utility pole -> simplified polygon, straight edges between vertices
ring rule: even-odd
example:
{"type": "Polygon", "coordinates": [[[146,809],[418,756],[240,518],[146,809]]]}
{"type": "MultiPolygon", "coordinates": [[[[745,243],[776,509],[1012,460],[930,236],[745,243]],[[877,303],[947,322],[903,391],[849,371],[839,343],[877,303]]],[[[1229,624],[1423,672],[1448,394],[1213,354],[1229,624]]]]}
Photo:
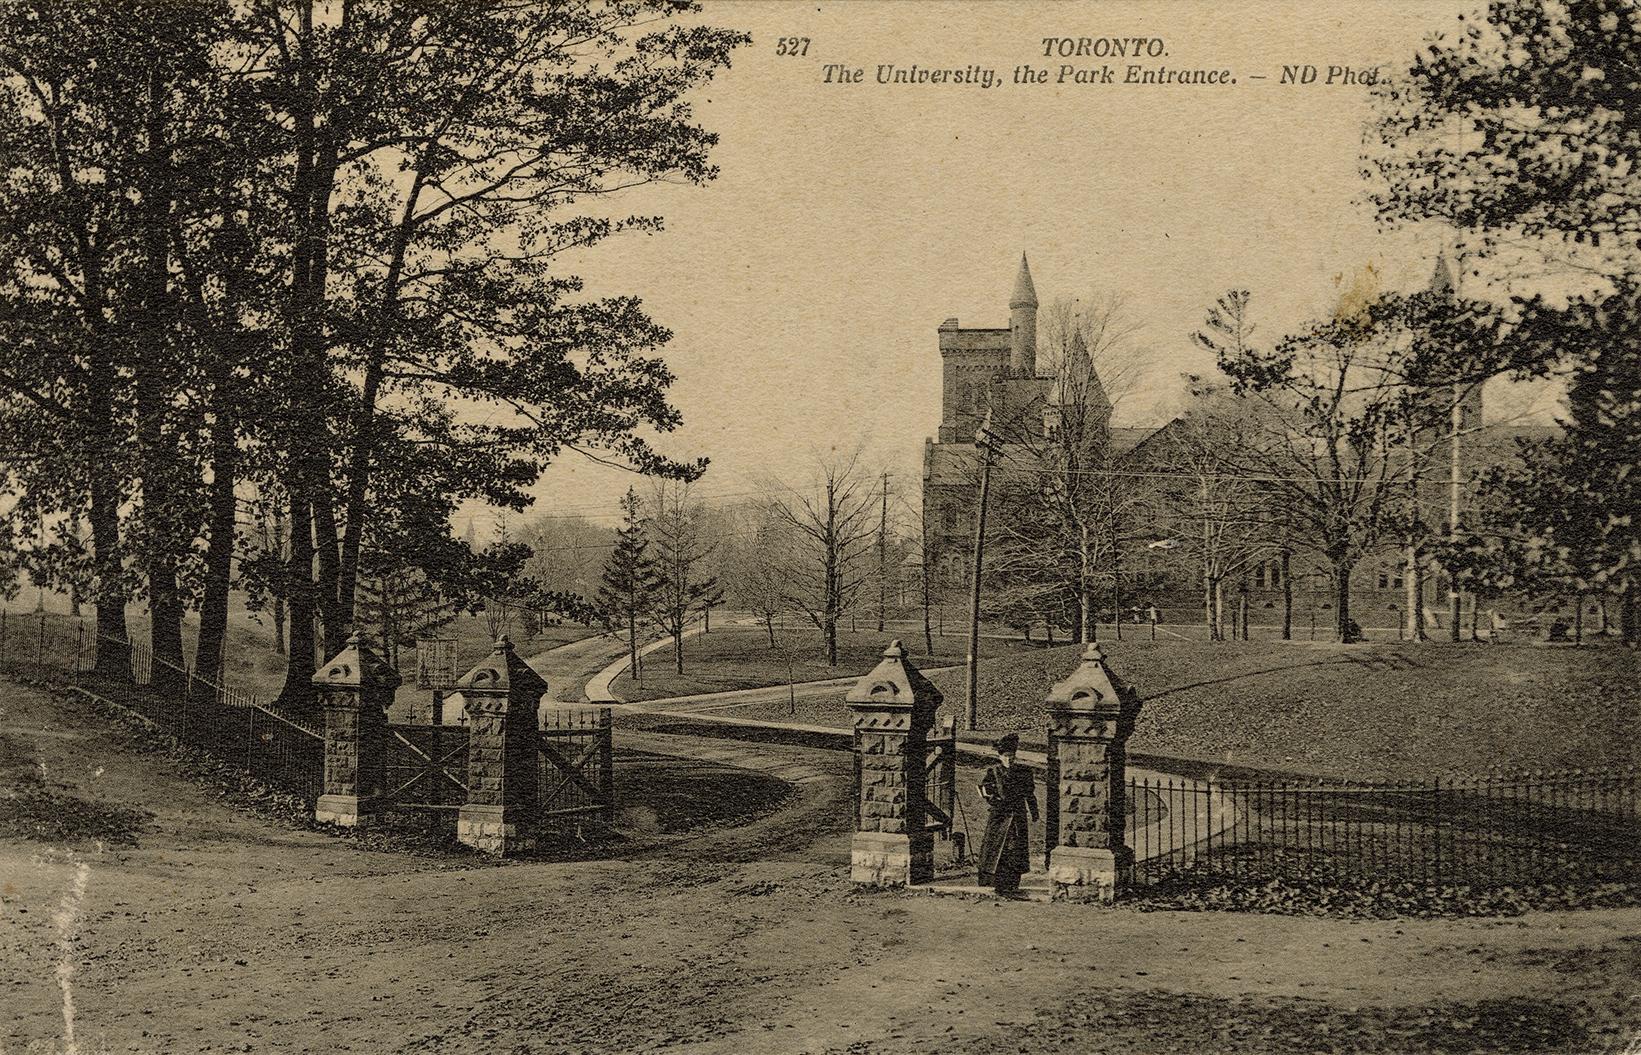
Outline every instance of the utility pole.
{"type": "Polygon", "coordinates": [[[882,475],[880,523],[878,538],[878,574],[879,598],[876,629],[882,633],[885,628],[885,616],[887,601],[887,522],[889,473],[885,470],[882,475]]]}
{"type": "MultiPolygon", "coordinates": [[[[1449,542],[1456,544],[1460,527],[1462,492],[1460,479],[1462,467],[1461,444],[1461,432],[1464,424],[1463,419],[1462,387],[1455,385],[1453,391],[1453,406],[1451,412],[1451,425],[1449,479],[1449,542]]],[[[1461,596],[1457,581],[1450,572],[1449,578],[1451,641],[1460,642],[1461,596]]]]}
{"type": "Polygon", "coordinates": [[[989,493],[989,480],[994,437],[991,431],[991,414],[989,410],[976,436],[976,445],[980,452],[981,470],[973,554],[970,606],[970,617],[965,699],[965,716],[966,728],[972,731],[978,728],[977,675],[980,611],[981,584],[986,516],[989,493]]]}
{"type": "Polygon", "coordinates": [[[931,584],[931,563],[932,549],[929,536],[928,515],[928,495],[926,487],[922,499],[922,508],[919,514],[920,541],[919,546],[919,573],[923,614],[923,626],[927,654],[934,655],[931,615],[932,589],[931,584]]]}

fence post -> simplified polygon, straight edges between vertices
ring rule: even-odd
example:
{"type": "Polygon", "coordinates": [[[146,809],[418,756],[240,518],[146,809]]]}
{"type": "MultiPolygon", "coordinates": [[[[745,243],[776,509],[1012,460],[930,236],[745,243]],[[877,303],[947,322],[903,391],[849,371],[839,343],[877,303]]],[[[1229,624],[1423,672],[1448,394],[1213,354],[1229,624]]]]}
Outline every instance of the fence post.
{"type": "Polygon", "coordinates": [[[1098,645],[1089,644],[1080,663],[1067,678],[1051,687],[1048,697],[1050,753],[1058,762],[1058,781],[1046,793],[1055,797],[1059,831],[1048,864],[1050,887],[1054,899],[1111,902],[1125,877],[1132,872],[1133,856],[1126,842],[1126,744],[1140,709],[1139,695],[1112,674],[1098,645]]]}
{"type": "Polygon", "coordinates": [[[538,784],[538,708],[549,689],[547,682],[520,658],[506,635],[500,636],[492,652],[453,686],[463,696],[469,729],[467,800],[458,813],[457,839],[484,852],[502,855],[533,849],[536,840],[538,784]]]}
{"type": "Polygon", "coordinates": [[[399,675],[376,654],[357,631],[350,636],[342,652],[321,667],[313,678],[324,712],[324,781],[315,809],[315,821],[350,826],[360,824],[379,803],[372,801],[383,791],[384,761],[388,731],[386,712],[400,681],[399,675]]]}
{"type": "Polygon", "coordinates": [[[44,666],[44,658],[46,631],[46,614],[42,612],[39,618],[39,626],[37,648],[37,665],[43,676],[44,666]]]}
{"type": "Polygon", "coordinates": [[[604,819],[606,823],[614,823],[616,810],[613,762],[613,722],[611,710],[607,707],[600,710],[598,724],[599,746],[599,782],[600,792],[606,804],[604,819]]]}
{"type": "Polygon", "coordinates": [[[851,880],[859,885],[894,887],[931,881],[934,871],[934,834],[926,829],[925,772],[929,732],[944,696],[908,660],[899,639],[891,642],[878,665],[858,681],[845,698],[854,715],[856,758],[859,775],[856,805],[856,831],[851,842],[851,880]]]}

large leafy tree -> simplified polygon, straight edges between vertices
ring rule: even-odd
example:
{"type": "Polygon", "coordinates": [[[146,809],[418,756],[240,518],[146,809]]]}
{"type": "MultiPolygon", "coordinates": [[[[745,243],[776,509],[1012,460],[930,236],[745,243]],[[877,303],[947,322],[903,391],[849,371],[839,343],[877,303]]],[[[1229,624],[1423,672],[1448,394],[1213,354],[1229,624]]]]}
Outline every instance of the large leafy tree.
{"type": "Polygon", "coordinates": [[[1530,354],[1565,356],[1570,364],[1569,400],[1561,437],[1524,447],[1520,464],[1495,473],[1489,481],[1490,499],[1498,505],[1492,530],[1466,539],[1467,549],[1498,550],[1514,586],[1533,592],[1576,596],[1603,592],[1619,597],[1622,640],[1633,647],[1641,643],[1641,425],[1641,357],[1633,337],[1641,320],[1641,286],[1625,281],[1614,295],[1554,309],[1536,303],[1527,305],[1510,338],[1530,354]],[[1501,540],[1488,547],[1488,536],[1501,540]]]}
{"type": "Polygon", "coordinates": [[[403,482],[415,472],[414,490],[520,509],[543,465],[571,449],[647,472],[692,478],[703,463],[669,461],[644,439],[679,422],[665,395],[671,376],[655,353],[670,337],[631,296],[589,294],[559,261],[621,231],[657,231],[657,217],[611,218],[601,199],[642,182],[711,180],[713,136],[697,125],[686,97],[725,64],[745,35],[686,20],[693,7],[664,0],[432,4],[385,0],[255,0],[242,4],[12,0],[0,6],[0,142],[7,340],[0,356],[0,423],[14,452],[12,533],[68,582],[89,562],[104,638],[124,639],[124,601],[146,591],[157,654],[181,664],[181,614],[201,605],[200,666],[219,656],[235,542],[234,505],[250,488],[279,497],[291,544],[273,575],[265,559],[250,566],[291,615],[286,704],[305,705],[318,646],[337,647],[353,618],[362,555],[372,538],[418,531],[405,553],[440,553],[447,526],[403,508],[403,482]],[[67,544],[81,520],[89,525],[90,547],[67,544]]]}
{"type": "Polygon", "coordinates": [[[1641,235],[1641,185],[1635,177],[1641,161],[1641,18],[1626,0],[1492,0],[1484,16],[1466,15],[1418,54],[1405,72],[1384,82],[1367,168],[1377,181],[1372,197],[1383,220],[1394,223],[1436,220],[1480,237],[1493,250],[1520,236],[1540,241],[1555,252],[1580,243],[1633,252],[1641,235]]]}
{"type": "Polygon", "coordinates": [[[1322,555],[1332,569],[1337,638],[1351,638],[1350,575],[1361,557],[1401,532],[1406,515],[1406,437],[1437,428],[1450,417],[1453,401],[1464,396],[1466,379],[1497,373],[1503,350],[1484,313],[1440,293],[1351,295],[1348,290],[1332,318],[1317,321],[1268,347],[1249,342],[1221,342],[1217,362],[1236,394],[1249,397],[1240,424],[1240,442],[1223,447],[1224,471],[1258,484],[1263,502],[1282,512],[1289,539],[1322,555]]]}
{"type": "MultiPolygon", "coordinates": [[[[317,611],[333,647],[351,618],[360,549],[373,505],[373,483],[385,438],[402,434],[449,456],[439,475],[451,492],[518,509],[543,464],[570,448],[612,457],[644,471],[688,478],[701,466],[662,458],[640,436],[673,428],[679,419],[663,397],[671,375],[653,353],[670,337],[631,297],[585,298],[580,281],[558,269],[558,259],[625,230],[658,230],[657,218],[607,219],[595,202],[629,186],[663,179],[699,183],[716,174],[706,158],[716,138],[696,124],[686,95],[725,65],[743,34],[675,20],[690,7],[657,0],[433,6],[356,0],[327,23],[309,0],[260,5],[251,40],[269,59],[260,89],[267,122],[288,134],[291,267],[286,317],[291,393],[341,387],[333,406],[305,401],[306,415],[290,414],[282,472],[294,522],[312,523],[315,550],[293,547],[294,568],[315,567],[315,579],[292,584],[293,628],[317,611]]],[[[306,649],[293,645],[289,687],[307,683],[306,649]]]]}
{"type": "MultiPolygon", "coordinates": [[[[1527,377],[1562,372],[1569,385],[1565,437],[1528,451],[1522,469],[1497,476],[1495,491],[1516,538],[1535,559],[1511,562],[1523,570],[1621,594],[1626,629],[1636,624],[1633,438],[1640,429],[1632,343],[1641,230],[1641,16],[1623,0],[1493,0],[1482,17],[1466,16],[1418,55],[1404,75],[1386,81],[1367,163],[1381,220],[1389,224],[1439,222],[1473,246],[1479,270],[1520,280],[1526,264],[1540,295],[1518,297],[1493,323],[1508,365],[1527,377]]],[[[1455,550],[1474,549],[1473,540],[1458,539],[1455,550]]]]}

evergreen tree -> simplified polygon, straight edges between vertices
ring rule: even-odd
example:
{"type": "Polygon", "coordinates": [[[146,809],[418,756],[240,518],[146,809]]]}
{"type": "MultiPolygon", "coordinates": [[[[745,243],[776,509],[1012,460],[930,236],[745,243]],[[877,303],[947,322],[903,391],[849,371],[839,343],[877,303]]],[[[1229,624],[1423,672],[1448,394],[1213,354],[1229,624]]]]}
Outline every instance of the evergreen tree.
{"type": "Polygon", "coordinates": [[[1620,600],[1620,627],[1624,642],[1634,648],[1641,643],[1641,356],[1633,336],[1641,322],[1641,284],[1624,281],[1612,296],[1557,309],[1535,302],[1525,305],[1509,339],[1524,355],[1544,361],[1561,356],[1570,364],[1567,410],[1561,437],[1523,447],[1521,465],[1491,474],[1488,491],[1499,506],[1496,532],[1469,534],[1460,548],[1490,566],[1512,586],[1537,594],[1579,598],[1586,593],[1613,594],[1620,600]]]}
{"type": "Polygon", "coordinates": [[[649,555],[649,543],[641,503],[635,491],[631,487],[621,501],[623,523],[604,569],[594,604],[606,625],[612,629],[625,628],[628,638],[630,670],[635,678],[640,676],[637,634],[638,623],[648,614],[657,591],[656,561],[649,555]]]}

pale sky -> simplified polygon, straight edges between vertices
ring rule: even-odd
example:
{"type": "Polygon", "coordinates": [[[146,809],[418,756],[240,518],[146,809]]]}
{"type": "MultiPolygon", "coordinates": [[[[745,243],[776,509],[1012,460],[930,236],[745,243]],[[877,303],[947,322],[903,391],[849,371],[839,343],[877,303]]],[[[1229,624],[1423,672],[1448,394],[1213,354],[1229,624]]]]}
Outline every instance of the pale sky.
{"type": "MultiPolygon", "coordinates": [[[[965,326],[1006,326],[1008,297],[1021,250],[1028,252],[1040,299],[1120,293],[1143,328],[1144,379],[1117,415],[1119,425],[1162,422],[1178,397],[1180,373],[1212,366],[1188,339],[1215,296],[1236,285],[1251,289],[1254,315],[1267,339],[1331,309],[1336,276],[1375,262],[1394,288],[1421,286],[1444,239],[1440,231],[1380,234],[1365,203],[1358,155],[1370,97],[1363,87],[1279,84],[1282,63],[1403,68],[1429,33],[1451,29],[1468,2],[1030,4],[933,2],[707,2],[706,20],[751,31],[754,41],[698,99],[701,121],[720,134],[719,179],[706,187],[649,187],[620,198],[620,214],[659,212],[668,221],[663,234],[608,241],[572,263],[593,293],[634,293],[676,336],[665,352],[686,426],[659,441],[667,454],[713,459],[700,493],[730,496],[758,488],[771,477],[801,481],[817,450],[865,443],[867,459],[887,466],[915,507],[923,443],[939,423],[940,373],[935,327],[952,315],[965,326]],[[1125,59],[1043,58],[1043,37],[1161,37],[1169,54],[1147,64],[1230,70],[1239,83],[1223,86],[1010,84],[1014,66],[1111,65],[1120,80],[1125,59]],[[875,84],[877,64],[995,68],[1002,86],[875,84]],[[822,84],[826,62],[865,68],[866,84],[822,84]],[[777,56],[781,36],[811,38],[807,57],[777,56]]],[[[633,477],[569,455],[537,487],[536,513],[608,514],[633,477]]]]}

